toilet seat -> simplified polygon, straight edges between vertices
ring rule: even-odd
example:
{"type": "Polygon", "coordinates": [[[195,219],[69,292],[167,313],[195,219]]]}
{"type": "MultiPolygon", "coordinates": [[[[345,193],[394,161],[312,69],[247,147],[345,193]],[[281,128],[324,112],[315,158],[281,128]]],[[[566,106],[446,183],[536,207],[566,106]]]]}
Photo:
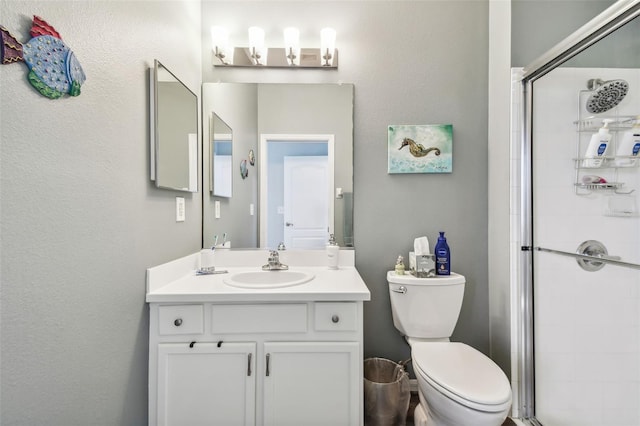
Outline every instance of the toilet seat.
{"type": "Polygon", "coordinates": [[[507,410],[511,403],[511,394],[510,383],[501,369],[490,359],[480,352],[465,344],[456,342],[413,342],[412,347],[412,357],[414,370],[432,386],[449,398],[465,406],[479,411],[492,412],[507,410]]]}

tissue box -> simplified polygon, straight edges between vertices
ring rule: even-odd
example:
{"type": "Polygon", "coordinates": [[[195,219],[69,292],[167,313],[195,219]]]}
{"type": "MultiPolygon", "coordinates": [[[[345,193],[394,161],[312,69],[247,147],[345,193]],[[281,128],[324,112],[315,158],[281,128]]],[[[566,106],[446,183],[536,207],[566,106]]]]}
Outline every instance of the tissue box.
{"type": "Polygon", "coordinates": [[[414,251],[409,253],[411,275],[412,274],[419,278],[426,278],[435,276],[435,255],[431,254],[427,255],[420,255],[416,256],[414,251]]]}

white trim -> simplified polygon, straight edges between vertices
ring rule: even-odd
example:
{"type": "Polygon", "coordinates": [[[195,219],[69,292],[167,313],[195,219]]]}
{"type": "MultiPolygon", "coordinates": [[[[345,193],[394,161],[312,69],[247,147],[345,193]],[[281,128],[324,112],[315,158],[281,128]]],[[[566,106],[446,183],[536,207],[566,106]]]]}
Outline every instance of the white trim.
{"type": "Polygon", "coordinates": [[[499,363],[500,367],[510,373],[512,392],[512,415],[518,415],[517,371],[513,368],[512,351],[512,325],[513,315],[510,304],[505,304],[512,299],[512,291],[510,283],[512,264],[504,261],[509,255],[511,236],[509,227],[512,202],[510,198],[511,193],[509,180],[511,159],[510,145],[511,73],[511,1],[489,1],[489,25],[491,29],[489,36],[488,113],[488,207],[488,266],[490,357],[499,363]]]}

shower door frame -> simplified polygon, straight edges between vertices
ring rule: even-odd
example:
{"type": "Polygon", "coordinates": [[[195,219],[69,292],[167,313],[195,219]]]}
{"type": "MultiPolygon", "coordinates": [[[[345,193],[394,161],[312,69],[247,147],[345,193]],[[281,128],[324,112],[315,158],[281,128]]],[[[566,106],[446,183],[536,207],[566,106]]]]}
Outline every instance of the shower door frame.
{"type": "Polygon", "coordinates": [[[523,103],[520,118],[522,130],[520,144],[521,151],[520,194],[521,215],[519,240],[521,246],[520,263],[518,341],[518,407],[519,417],[532,425],[539,426],[543,425],[535,418],[535,405],[533,299],[533,166],[532,144],[533,112],[533,83],[538,79],[640,15],[640,0],[620,0],[523,69],[521,85],[523,103]]]}

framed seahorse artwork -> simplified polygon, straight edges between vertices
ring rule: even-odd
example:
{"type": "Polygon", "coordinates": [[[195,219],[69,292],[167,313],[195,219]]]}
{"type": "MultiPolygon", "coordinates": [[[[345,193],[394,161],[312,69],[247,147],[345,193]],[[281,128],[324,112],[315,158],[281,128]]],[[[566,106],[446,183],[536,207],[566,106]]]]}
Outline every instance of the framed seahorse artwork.
{"type": "Polygon", "coordinates": [[[435,125],[388,125],[388,174],[414,173],[452,173],[452,165],[453,126],[449,124],[439,124],[435,125]]]}

